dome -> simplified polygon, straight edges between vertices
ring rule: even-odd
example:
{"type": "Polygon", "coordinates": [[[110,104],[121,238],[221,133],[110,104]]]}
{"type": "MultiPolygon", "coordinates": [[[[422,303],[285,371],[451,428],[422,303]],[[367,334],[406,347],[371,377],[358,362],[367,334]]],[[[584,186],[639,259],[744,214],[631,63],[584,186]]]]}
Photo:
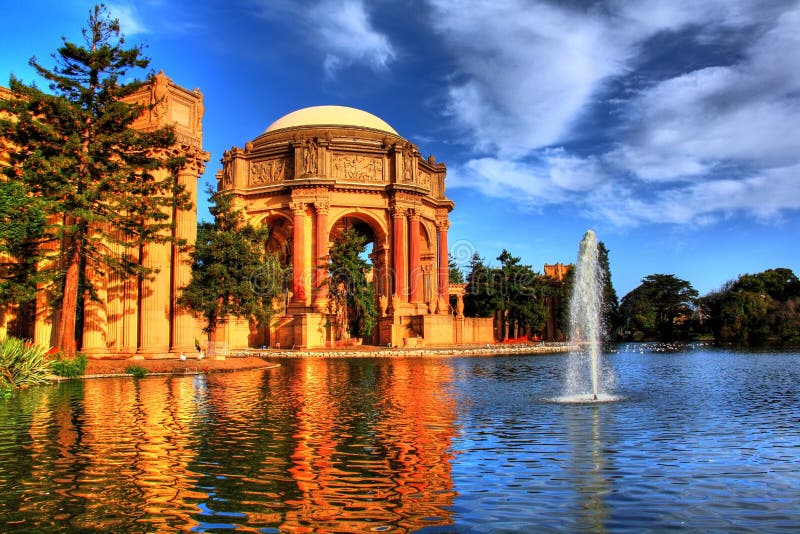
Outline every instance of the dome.
{"type": "Polygon", "coordinates": [[[287,128],[307,126],[345,126],[371,129],[399,135],[391,126],[378,117],[365,111],[349,107],[327,105],[329,106],[317,106],[305,108],[292,112],[278,119],[267,128],[264,133],[268,133],[287,128]]]}

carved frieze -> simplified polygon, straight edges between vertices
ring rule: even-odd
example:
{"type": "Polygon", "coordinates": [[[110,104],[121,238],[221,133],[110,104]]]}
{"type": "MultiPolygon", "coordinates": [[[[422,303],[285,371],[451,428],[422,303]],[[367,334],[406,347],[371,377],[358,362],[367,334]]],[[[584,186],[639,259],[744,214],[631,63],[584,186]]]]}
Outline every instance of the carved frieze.
{"type": "Polygon", "coordinates": [[[356,182],[379,183],[384,182],[383,173],[383,159],[360,155],[340,154],[333,154],[331,157],[334,178],[343,180],[356,182]]]}
{"type": "Polygon", "coordinates": [[[293,166],[291,158],[278,158],[253,162],[250,166],[250,170],[249,185],[260,185],[273,183],[285,180],[291,177],[293,173],[293,166]]]}
{"type": "Polygon", "coordinates": [[[176,132],[176,139],[179,144],[185,145],[189,147],[197,148],[201,148],[201,140],[196,136],[188,135],[184,133],[176,132]]]}
{"type": "Polygon", "coordinates": [[[431,189],[432,179],[430,174],[421,170],[420,170],[418,178],[418,184],[422,187],[427,189],[431,189]]]}

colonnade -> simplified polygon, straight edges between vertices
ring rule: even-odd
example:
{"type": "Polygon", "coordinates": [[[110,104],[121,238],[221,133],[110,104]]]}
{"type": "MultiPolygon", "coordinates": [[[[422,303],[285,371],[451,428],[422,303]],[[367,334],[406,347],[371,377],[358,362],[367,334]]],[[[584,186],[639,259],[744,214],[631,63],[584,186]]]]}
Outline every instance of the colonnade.
{"type": "MultiPolygon", "coordinates": [[[[446,218],[435,220],[436,232],[432,239],[431,246],[436,259],[430,271],[423,265],[422,250],[422,217],[417,209],[404,207],[394,207],[390,209],[391,215],[391,235],[376,237],[376,250],[371,257],[375,269],[377,294],[398,303],[424,304],[428,298],[436,303],[448,300],[449,277],[449,266],[447,250],[447,234],[449,225],[446,218]],[[435,284],[436,290],[426,296],[424,276],[425,272],[431,272],[431,285],[435,284]],[[382,251],[392,249],[388,258],[382,251]]],[[[327,271],[320,259],[328,257],[332,226],[329,221],[330,206],[328,202],[295,200],[289,203],[292,214],[292,252],[291,257],[292,279],[291,287],[292,291],[291,305],[296,311],[311,306],[321,313],[325,313],[328,294],[326,283],[327,271]],[[312,228],[305,228],[311,222],[312,228]],[[313,237],[313,243],[306,242],[313,237]],[[311,251],[310,258],[306,251],[311,251]]]]}

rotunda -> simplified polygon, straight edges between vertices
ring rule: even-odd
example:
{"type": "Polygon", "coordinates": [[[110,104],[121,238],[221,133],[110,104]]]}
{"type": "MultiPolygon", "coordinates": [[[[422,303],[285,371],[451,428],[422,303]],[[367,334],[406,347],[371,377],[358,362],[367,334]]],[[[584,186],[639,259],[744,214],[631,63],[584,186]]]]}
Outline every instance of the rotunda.
{"type": "Polygon", "coordinates": [[[362,110],[340,106],[317,106],[297,110],[274,121],[259,137],[224,152],[218,177],[219,189],[233,192],[235,204],[253,224],[267,224],[271,231],[267,249],[278,252],[290,269],[291,277],[286,299],[268,331],[260,331],[235,320],[226,327],[225,342],[232,347],[246,343],[251,346],[311,348],[330,345],[334,340],[331,332],[324,263],[332,239],[345,227],[354,227],[372,242],[373,281],[380,318],[373,339],[363,341],[384,346],[435,345],[475,341],[459,332],[449,305],[448,226],[453,203],[445,195],[446,166],[431,156],[423,160],[417,147],[399,134],[381,118],[362,110]]]}

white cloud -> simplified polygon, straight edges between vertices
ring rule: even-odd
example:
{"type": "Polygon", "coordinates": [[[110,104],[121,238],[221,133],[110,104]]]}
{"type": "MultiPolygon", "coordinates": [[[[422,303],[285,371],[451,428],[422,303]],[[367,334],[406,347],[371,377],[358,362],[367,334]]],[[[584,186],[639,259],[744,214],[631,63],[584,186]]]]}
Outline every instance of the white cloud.
{"type": "Polygon", "coordinates": [[[513,157],[526,154],[529,150],[558,142],[603,80],[619,71],[628,51],[598,18],[579,15],[563,7],[522,1],[490,2],[453,2],[449,0],[434,0],[434,26],[453,51],[460,70],[457,83],[449,88],[449,110],[455,120],[473,134],[478,149],[513,157]]]}
{"type": "Polygon", "coordinates": [[[388,37],[375,28],[363,0],[320,0],[311,5],[293,0],[257,0],[261,7],[258,13],[262,17],[277,18],[291,17],[298,21],[306,40],[324,54],[323,65],[326,75],[333,76],[341,69],[356,65],[363,65],[377,72],[386,70],[397,55],[388,37]]]}
{"type": "Polygon", "coordinates": [[[594,158],[580,158],[568,155],[560,149],[546,151],[540,160],[532,162],[487,157],[469,160],[463,167],[450,169],[447,184],[453,187],[472,187],[489,196],[501,198],[511,198],[529,206],[541,206],[572,201],[578,194],[588,192],[601,185],[605,175],[599,170],[600,163],[594,158]]]}
{"type": "Polygon", "coordinates": [[[645,223],[706,224],[741,213],[762,220],[777,218],[787,210],[800,210],[800,80],[800,2],[764,4],[754,1],[611,0],[582,9],[562,4],[509,0],[493,3],[441,0],[430,0],[434,12],[433,25],[451,49],[457,67],[448,90],[449,111],[455,122],[472,136],[477,156],[457,170],[456,187],[471,187],[530,206],[568,203],[612,224],[623,226],[645,223]],[[661,57],[684,71],[666,80],[648,80],[640,69],[653,38],[670,32],[691,32],[696,43],[722,50],[733,41],[749,43],[713,66],[696,69],[681,64],[685,57],[661,57]],[[636,77],[642,90],[636,95],[613,94],[620,113],[613,136],[617,144],[594,153],[586,145],[586,132],[575,132],[580,120],[595,109],[598,96],[612,81],[636,77]],[[580,135],[584,145],[580,156],[563,148],[580,135]]]}
{"type": "Polygon", "coordinates": [[[596,190],[590,195],[586,207],[595,216],[617,226],[630,226],[642,223],[661,223],[702,225],[709,224],[743,213],[760,221],[767,222],[779,219],[785,210],[800,210],[800,164],[791,167],[769,170],[755,176],[739,180],[729,179],[709,180],[672,188],[656,190],[653,194],[647,197],[624,182],[614,182],[596,190]]]}
{"type": "Polygon", "coordinates": [[[719,162],[744,162],[757,168],[769,168],[794,164],[800,160],[800,145],[796,125],[800,123],[800,59],[800,7],[784,14],[771,29],[749,47],[744,60],[732,66],[704,68],[664,81],[647,90],[632,102],[629,112],[632,121],[637,124],[616,154],[622,164],[645,180],[677,180],[690,175],[701,175],[719,162]]]}
{"type": "Polygon", "coordinates": [[[386,69],[395,56],[395,52],[388,38],[374,28],[362,0],[328,0],[321,2],[309,11],[309,18],[318,28],[323,47],[327,52],[324,62],[326,73],[332,75],[341,68],[356,64],[363,64],[377,71],[386,69]]]}
{"type": "Polygon", "coordinates": [[[143,22],[136,6],[129,4],[106,4],[112,18],[115,18],[119,20],[121,32],[127,36],[148,33],[150,32],[149,28],[143,22]]]}

